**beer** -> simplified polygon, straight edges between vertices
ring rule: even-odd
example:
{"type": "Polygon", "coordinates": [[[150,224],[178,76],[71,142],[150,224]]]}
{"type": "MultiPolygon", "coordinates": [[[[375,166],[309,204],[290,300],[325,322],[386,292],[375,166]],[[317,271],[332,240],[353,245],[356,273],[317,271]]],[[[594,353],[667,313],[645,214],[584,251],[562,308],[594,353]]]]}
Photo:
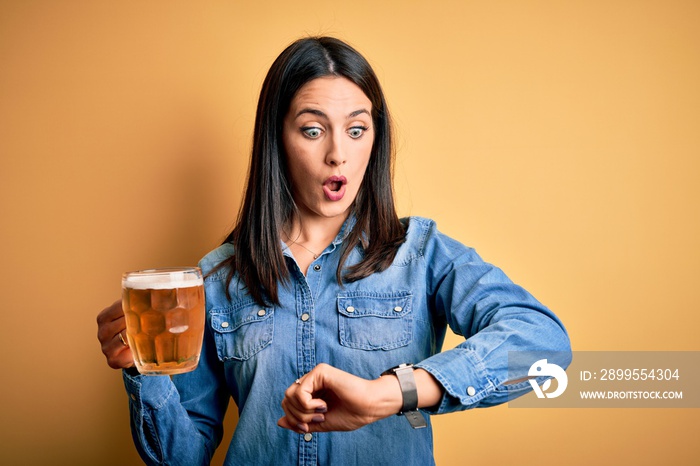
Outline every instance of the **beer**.
{"type": "Polygon", "coordinates": [[[122,281],[123,295],[122,303],[126,321],[127,336],[134,358],[137,370],[142,374],[176,374],[194,370],[198,364],[202,343],[205,317],[203,279],[199,268],[183,268],[181,269],[155,269],[124,274],[122,281]]]}

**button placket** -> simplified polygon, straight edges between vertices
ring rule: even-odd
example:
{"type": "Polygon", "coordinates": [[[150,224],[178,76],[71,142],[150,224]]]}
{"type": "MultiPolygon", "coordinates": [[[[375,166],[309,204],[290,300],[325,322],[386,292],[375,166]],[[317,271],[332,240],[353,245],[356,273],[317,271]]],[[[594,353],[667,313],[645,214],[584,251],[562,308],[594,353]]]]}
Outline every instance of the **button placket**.
{"type": "MultiPolygon", "coordinates": [[[[324,258],[320,257],[317,263],[313,263],[306,276],[300,273],[294,275],[295,285],[295,297],[297,330],[296,334],[297,350],[297,377],[309,372],[316,366],[316,360],[315,325],[313,315],[315,307],[314,297],[317,295],[311,290],[321,290],[324,274],[317,269],[324,258]]],[[[300,444],[299,455],[302,464],[317,464],[318,451],[317,453],[318,444],[315,434],[307,433],[300,436],[299,440],[300,444]]]]}

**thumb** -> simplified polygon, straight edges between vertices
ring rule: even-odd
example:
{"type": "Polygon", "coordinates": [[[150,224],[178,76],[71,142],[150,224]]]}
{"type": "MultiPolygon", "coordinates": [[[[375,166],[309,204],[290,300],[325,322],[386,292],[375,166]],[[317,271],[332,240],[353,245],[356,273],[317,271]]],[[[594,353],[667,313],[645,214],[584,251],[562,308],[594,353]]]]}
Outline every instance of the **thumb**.
{"type": "Polygon", "coordinates": [[[327,407],[325,401],[322,397],[323,392],[327,390],[332,389],[334,377],[338,371],[338,369],[323,363],[318,365],[311,371],[302,377],[299,381],[299,388],[297,392],[299,397],[299,401],[305,404],[307,409],[311,409],[317,412],[324,412],[327,407]]]}

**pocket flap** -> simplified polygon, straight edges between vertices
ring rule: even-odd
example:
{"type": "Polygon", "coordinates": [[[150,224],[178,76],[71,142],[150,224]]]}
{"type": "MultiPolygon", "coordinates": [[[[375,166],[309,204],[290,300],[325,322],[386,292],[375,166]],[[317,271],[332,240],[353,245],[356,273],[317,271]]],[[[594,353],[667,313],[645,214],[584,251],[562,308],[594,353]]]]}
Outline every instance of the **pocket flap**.
{"type": "Polygon", "coordinates": [[[215,310],[211,310],[211,325],[214,330],[220,333],[227,333],[232,332],[244,325],[256,322],[264,321],[272,316],[274,311],[270,308],[264,308],[257,305],[249,305],[235,310],[231,309],[215,310]]]}
{"type": "Polygon", "coordinates": [[[386,318],[401,318],[411,312],[411,293],[407,291],[388,293],[348,293],[344,295],[339,295],[337,301],[339,313],[347,317],[363,317],[370,316],[386,318]]]}

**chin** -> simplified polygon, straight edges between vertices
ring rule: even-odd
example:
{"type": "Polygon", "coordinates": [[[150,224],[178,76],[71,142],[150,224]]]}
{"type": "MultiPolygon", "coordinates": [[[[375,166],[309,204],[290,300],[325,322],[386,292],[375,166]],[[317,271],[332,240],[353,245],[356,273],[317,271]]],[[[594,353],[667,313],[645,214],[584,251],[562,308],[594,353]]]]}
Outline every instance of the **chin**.
{"type": "Polygon", "coordinates": [[[317,211],[320,216],[328,218],[345,217],[349,214],[350,204],[344,203],[340,206],[337,202],[329,206],[324,206],[317,211]]]}

